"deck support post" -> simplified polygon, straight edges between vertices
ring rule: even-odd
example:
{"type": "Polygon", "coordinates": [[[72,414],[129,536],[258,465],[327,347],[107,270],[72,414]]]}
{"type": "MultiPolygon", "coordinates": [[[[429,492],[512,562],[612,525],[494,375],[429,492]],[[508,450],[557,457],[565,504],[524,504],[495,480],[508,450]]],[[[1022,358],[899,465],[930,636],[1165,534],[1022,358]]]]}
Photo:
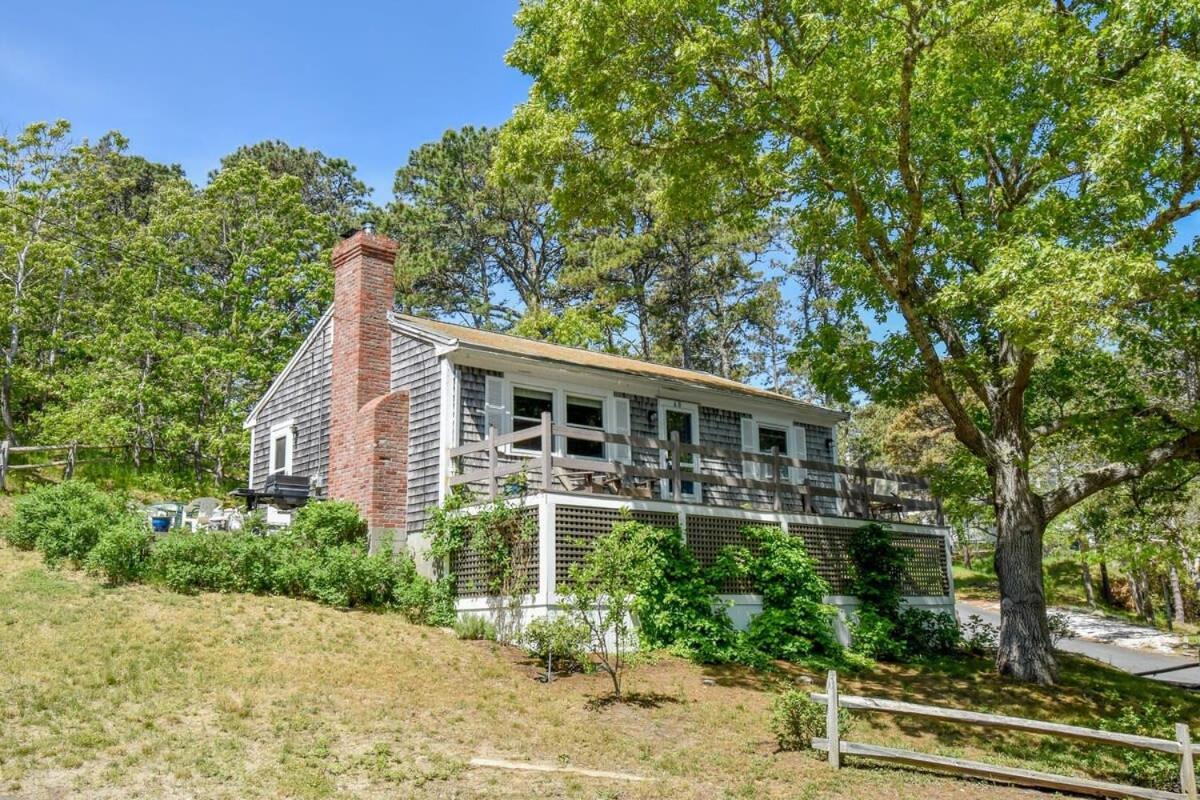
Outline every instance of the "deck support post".
{"type": "Polygon", "coordinates": [[[543,490],[547,492],[551,491],[553,482],[552,469],[553,445],[552,416],[551,412],[543,412],[541,416],[541,461],[542,483],[543,490]]]}
{"type": "Polygon", "coordinates": [[[773,476],[774,489],[773,494],[773,510],[778,512],[782,510],[782,504],[780,480],[780,469],[781,469],[779,448],[775,446],[771,448],[773,476]]]}
{"type": "Polygon", "coordinates": [[[670,454],[672,469],[672,496],[674,501],[678,503],[682,501],[680,450],[680,436],[677,430],[670,431],[670,454]]]}
{"type": "Polygon", "coordinates": [[[489,498],[493,500],[498,496],[498,480],[497,476],[498,456],[496,441],[496,428],[493,424],[488,426],[488,476],[489,498]]]}

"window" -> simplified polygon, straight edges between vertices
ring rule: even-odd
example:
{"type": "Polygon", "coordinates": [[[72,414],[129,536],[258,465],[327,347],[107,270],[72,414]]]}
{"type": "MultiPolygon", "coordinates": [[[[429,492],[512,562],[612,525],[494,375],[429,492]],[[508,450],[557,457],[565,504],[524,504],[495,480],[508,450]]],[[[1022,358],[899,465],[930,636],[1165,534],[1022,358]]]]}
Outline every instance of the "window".
{"type": "MultiPolygon", "coordinates": [[[[553,392],[523,387],[513,387],[512,431],[516,431],[540,426],[542,413],[553,413],[553,392]]],[[[540,436],[513,443],[513,450],[534,451],[541,451],[540,436]]]]}
{"type": "MultiPolygon", "coordinates": [[[[565,400],[566,418],[567,425],[604,432],[604,402],[600,399],[567,395],[565,400]]],[[[601,459],[605,457],[605,442],[583,440],[567,437],[565,447],[566,454],[571,456],[601,459]]]]}
{"type": "MultiPolygon", "coordinates": [[[[758,449],[760,453],[770,454],[775,447],[781,456],[789,456],[788,441],[788,433],[786,429],[759,424],[758,429],[758,449]]],[[[763,477],[769,479],[773,477],[773,465],[769,463],[762,463],[760,469],[763,477]]],[[[786,478],[788,473],[787,465],[781,468],[781,477],[786,478]]]]}
{"type": "Polygon", "coordinates": [[[292,457],[294,434],[292,421],[274,426],[270,433],[269,474],[281,474],[289,475],[292,471],[292,457]]]}

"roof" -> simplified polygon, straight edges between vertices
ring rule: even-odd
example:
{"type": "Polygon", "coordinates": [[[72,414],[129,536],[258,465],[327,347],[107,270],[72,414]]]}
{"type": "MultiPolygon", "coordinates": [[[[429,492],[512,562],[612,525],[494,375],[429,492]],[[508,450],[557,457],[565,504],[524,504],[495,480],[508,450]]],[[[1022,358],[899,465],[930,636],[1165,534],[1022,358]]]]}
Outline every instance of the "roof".
{"type": "Polygon", "coordinates": [[[704,372],[662,365],[628,357],[549,343],[537,340],[394,312],[393,320],[431,335],[449,346],[462,346],[504,354],[540,359],[687,384],[704,388],[740,394],[840,416],[844,416],[839,412],[782,394],[704,372]]]}

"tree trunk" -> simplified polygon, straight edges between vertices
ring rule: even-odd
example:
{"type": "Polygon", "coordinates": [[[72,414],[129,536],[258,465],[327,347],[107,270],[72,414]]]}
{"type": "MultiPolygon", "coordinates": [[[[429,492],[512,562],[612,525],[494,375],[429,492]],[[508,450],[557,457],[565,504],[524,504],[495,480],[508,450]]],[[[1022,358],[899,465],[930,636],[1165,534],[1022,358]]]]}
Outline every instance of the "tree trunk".
{"type": "Polygon", "coordinates": [[[998,528],[995,564],[1001,595],[1001,621],[996,665],[999,673],[1022,681],[1048,685],[1055,682],[1057,670],[1047,622],[1042,563],[1045,520],[1040,503],[1029,487],[1026,472],[1014,462],[999,464],[991,470],[998,528]]]}
{"type": "Polygon", "coordinates": [[[1171,564],[1169,568],[1168,578],[1169,582],[1171,602],[1175,623],[1180,624],[1186,623],[1186,615],[1179,571],[1175,565],[1171,564]]]}
{"type": "Polygon", "coordinates": [[[1102,560],[1099,564],[1101,583],[1101,596],[1105,604],[1109,606],[1114,606],[1111,585],[1106,562],[1102,560]]]}
{"type": "Polygon", "coordinates": [[[1096,606],[1095,595],[1090,569],[1090,565],[1087,558],[1088,548],[1087,536],[1080,536],[1078,539],[1080,556],[1081,554],[1082,581],[1087,603],[1090,609],[1096,606]]]}

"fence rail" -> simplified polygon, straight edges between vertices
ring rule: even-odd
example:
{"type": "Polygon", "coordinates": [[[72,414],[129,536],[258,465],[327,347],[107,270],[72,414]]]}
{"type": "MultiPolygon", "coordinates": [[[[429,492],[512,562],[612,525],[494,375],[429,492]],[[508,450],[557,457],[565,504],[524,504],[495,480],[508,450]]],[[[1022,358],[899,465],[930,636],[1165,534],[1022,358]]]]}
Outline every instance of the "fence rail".
{"type": "Polygon", "coordinates": [[[71,478],[77,466],[103,459],[81,459],[77,456],[82,452],[126,449],[121,445],[91,445],[75,442],[53,445],[13,445],[5,440],[0,440],[0,491],[7,491],[7,478],[10,472],[62,467],[64,478],[71,478]],[[41,462],[16,464],[12,463],[12,455],[31,454],[37,453],[63,453],[64,457],[41,462]]]}
{"type": "Polygon", "coordinates": [[[1189,727],[1183,723],[1176,724],[1176,740],[1114,732],[1016,717],[850,695],[839,696],[836,671],[827,674],[826,692],[811,694],[813,701],[826,706],[826,737],[812,740],[812,749],[827,752],[830,767],[841,768],[841,755],[851,755],[910,766],[927,767],[953,774],[1004,783],[1103,797],[1124,797],[1148,800],[1198,800],[1193,758],[1194,752],[1189,727]],[[902,714],[978,726],[1030,732],[1112,746],[1120,746],[1179,755],[1181,793],[978,762],[868,744],[840,741],[839,708],[902,714]]]}
{"type": "Polygon", "coordinates": [[[537,477],[531,488],[553,489],[557,473],[580,473],[606,480],[615,494],[632,494],[639,481],[662,482],[664,499],[683,502],[686,484],[716,486],[766,494],[772,510],[782,511],[785,499],[795,500],[803,510],[812,511],[812,497],[839,498],[848,515],[871,519],[886,513],[933,512],[942,524],[941,502],[929,495],[929,482],[924,478],[866,466],[846,467],[833,463],[783,455],[776,448],[764,453],[682,442],[675,431],[668,439],[606,432],[554,423],[550,414],[544,412],[538,425],[500,435],[492,426],[483,440],[448,448],[446,453],[460,471],[445,478],[449,487],[475,483],[486,484],[489,497],[497,496],[500,479],[520,472],[537,477]],[[617,460],[570,456],[556,450],[555,439],[591,442],[653,451],[661,466],[640,465],[617,460]],[[705,470],[704,459],[742,464],[749,462],[769,466],[766,477],[752,477],[705,470]],[[834,476],[834,488],[814,485],[807,480],[807,471],[834,476]],[[462,459],[478,454],[486,456],[486,466],[462,470],[462,459]],[[536,442],[538,447],[517,455],[503,450],[514,444],[536,442]],[[784,468],[798,470],[804,479],[796,482],[784,477],[784,468]],[[877,489],[874,481],[890,482],[892,491],[877,489]],[[914,498],[914,492],[928,495],[914,498]]]}

